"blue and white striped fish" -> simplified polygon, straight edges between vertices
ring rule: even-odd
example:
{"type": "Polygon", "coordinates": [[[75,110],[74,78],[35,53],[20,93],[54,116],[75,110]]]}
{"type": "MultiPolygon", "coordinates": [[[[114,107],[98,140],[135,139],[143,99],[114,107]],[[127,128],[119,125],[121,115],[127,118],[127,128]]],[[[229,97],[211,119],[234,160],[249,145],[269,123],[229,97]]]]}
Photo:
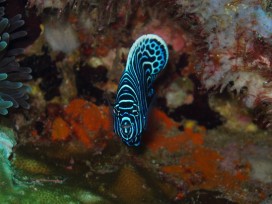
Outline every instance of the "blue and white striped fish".
{"type": "Polygon", "coordinates": [[[141,141],[141,135],[146,127],[147,121],[148,111],[154,92],[152,85],[158,74],[166,66],[168,59],[168,49],[166,44],[159,36],[152,34],[142,36],[136,40],[130,50],[125,70],[124,70],[119,83],[116,99],[113,109],[114,129],[115,133],[120,136],[123,142],[130,146],[139,146],[141,141]]]}

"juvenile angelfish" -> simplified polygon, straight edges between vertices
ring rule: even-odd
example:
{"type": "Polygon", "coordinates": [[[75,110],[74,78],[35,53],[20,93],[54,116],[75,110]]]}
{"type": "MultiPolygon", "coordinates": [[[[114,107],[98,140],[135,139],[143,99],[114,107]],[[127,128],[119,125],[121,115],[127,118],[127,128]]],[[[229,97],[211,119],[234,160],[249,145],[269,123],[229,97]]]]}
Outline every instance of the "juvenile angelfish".
{"type": "Polygon", "coordinates": [[[130,49],[126,66],[122,74],[118,87],[117,94],[113,110],[114,132],[121,138],[123,142],[129,146],[139,146],[141,142],[141,136],[147,125],[148,110],[152,99],[154,95],[154,90],[152,85],[158,74],[163,69],[164,69],[167,63],[169,54],[167,46],[163,39],[156,35],[152,34],[148,34],[142,36],[136,40],[130,49]]]}

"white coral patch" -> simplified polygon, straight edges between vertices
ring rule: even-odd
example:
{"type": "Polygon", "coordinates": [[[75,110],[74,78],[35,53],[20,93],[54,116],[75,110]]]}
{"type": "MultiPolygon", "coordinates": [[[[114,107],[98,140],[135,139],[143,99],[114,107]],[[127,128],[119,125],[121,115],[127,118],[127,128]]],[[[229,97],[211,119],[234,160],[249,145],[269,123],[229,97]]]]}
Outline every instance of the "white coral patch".
{"type": "Polygon", "coordinates": [[[76,49],[78,48],[79,44],[78,38],[76,32],[75,32],[70,24],[63,24],[59,22],[51,22],[45,24],[45,38],[49,45],[52,49],[54,51],[61,51],[68,54],[72,52],[76,49]]]}
{"type": "Polygon", "coordinates": [[[252,170],[251,171],[251,176],[252,178],[260,181],[266,183],[271,183],[272,181],[272,161],[268,159],[258,158],[250,158],[249,161],[251,165],[252,170]]]}
{"type": "Polygon", "coordinates": [[[167,106],[171,108],[176,108],[182,105],[185,99],[186,95],[186,93],[182,91],[182,88],[175,82],[171,84],[166,94],[166,98],[167,106]]]}

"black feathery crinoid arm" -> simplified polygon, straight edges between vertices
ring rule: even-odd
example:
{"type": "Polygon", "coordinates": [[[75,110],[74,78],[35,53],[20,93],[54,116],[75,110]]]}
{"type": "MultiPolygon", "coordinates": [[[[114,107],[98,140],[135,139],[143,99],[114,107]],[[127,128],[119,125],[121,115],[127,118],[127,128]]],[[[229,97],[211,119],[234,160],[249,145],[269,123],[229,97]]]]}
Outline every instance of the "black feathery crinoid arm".
{"type": "MultiPolygon", "coordinates": [[[[27,31],[20,31],[19,28],[24,25],[24,21],[21,14],[19,14],[9,19],[5,17],[4,7],[0,7],[0,114],[5,115],[8,113],[8,108],[12,107],[16,108],[20,106],[27,109],[29,108],[29,104],[25,101],[28,99],[28,93],[29,87],[22,82],[29,81],[32,77],[30,74],[32,69],[28,67],[21,67],[17,61],[16,63],[16,56],[23,53],[23,48],[18,48],[12,49],[10,45],[17,39],[23,37],[27,35],[27,31]]],[[[0,3],[2,3],[6,0],[0,0],[0,3]]]]}

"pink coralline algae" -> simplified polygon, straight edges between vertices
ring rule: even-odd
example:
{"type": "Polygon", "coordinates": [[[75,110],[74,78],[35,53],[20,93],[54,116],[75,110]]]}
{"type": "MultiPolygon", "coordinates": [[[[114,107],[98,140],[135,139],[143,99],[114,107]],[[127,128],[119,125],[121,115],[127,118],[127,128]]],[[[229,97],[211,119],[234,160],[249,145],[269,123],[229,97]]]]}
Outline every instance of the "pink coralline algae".
{"type": "Polygon", "coordinates": [[[184,32],[181,27],[177,24],[172,24],[174,23],[170,21],[170,19],[162,21],[162,20],[157,19],[154,17],[148,24],[143,26],[140,22],[135,29],[133,34],[133,38],[135,39],[141,35],[143,34],[150,33],[156,34],[164,39],[166,43],[172,47],[174,51],[180,54],[183,53],[186,46],[186,36],[184,32]]]}

